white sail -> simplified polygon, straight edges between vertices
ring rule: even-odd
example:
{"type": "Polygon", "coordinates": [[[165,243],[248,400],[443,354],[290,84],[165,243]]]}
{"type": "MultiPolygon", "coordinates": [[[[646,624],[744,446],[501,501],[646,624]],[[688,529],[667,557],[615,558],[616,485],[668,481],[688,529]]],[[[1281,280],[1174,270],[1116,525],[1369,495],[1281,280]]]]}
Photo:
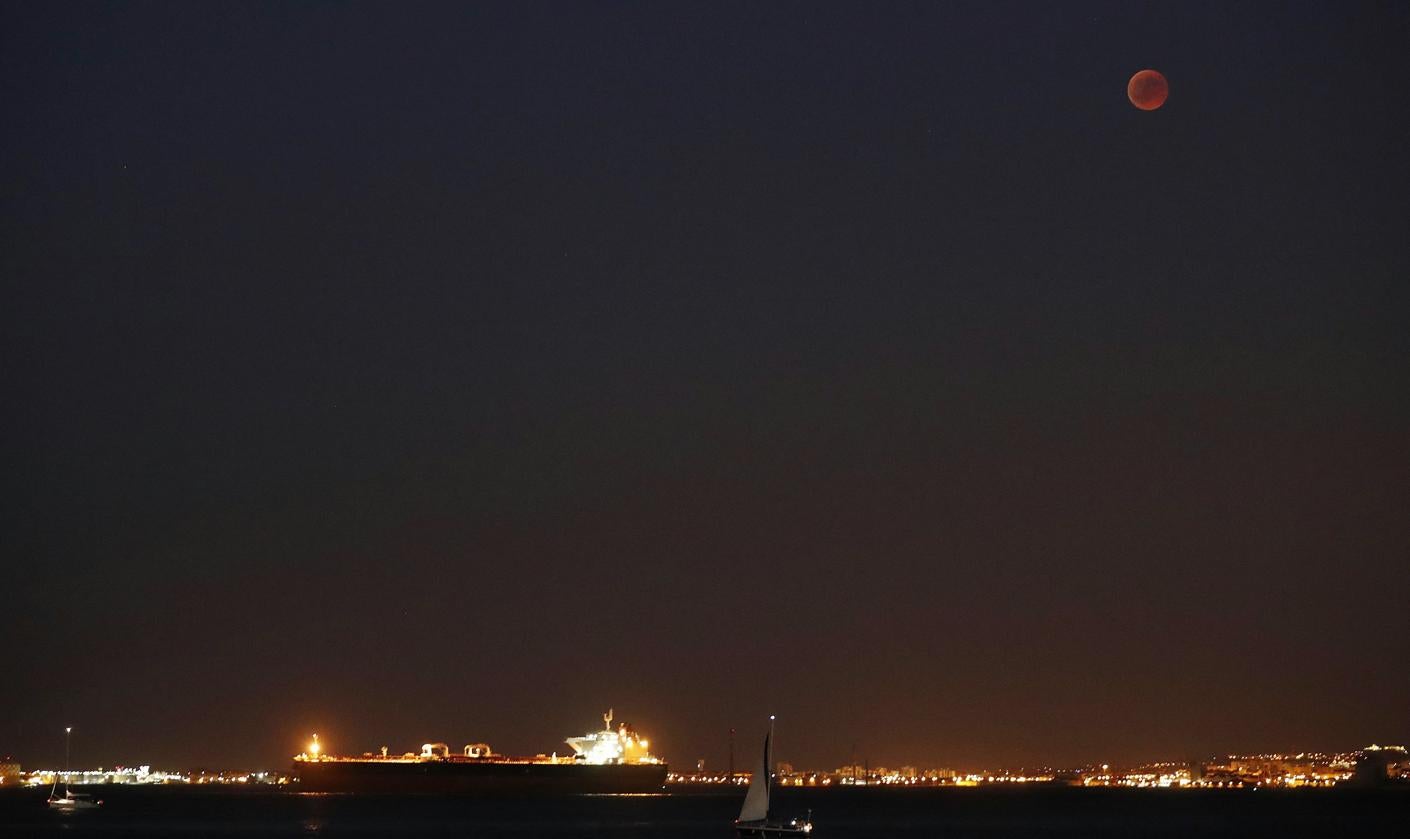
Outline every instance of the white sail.
{"type": "Polygon", "coordinates": [[[770,789],[770,735],[766,735],[763,752],[760,763],[753,775],[738,820],[744,822],[762,821],[768,817],[770,789]]]}

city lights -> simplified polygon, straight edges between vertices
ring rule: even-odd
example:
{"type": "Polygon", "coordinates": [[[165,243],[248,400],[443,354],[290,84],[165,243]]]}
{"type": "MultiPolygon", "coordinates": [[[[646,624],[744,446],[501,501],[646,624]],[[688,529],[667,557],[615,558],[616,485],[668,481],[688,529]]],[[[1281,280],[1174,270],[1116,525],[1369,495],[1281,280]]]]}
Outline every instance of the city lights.
{"type": "MultiPolygon", "coordinates": [[[[971,787],[990,785],[1035,785],[1169,789],[1233,789],[1329,787],[1358,780],[1373,783],[1386,780],[1410,782],[1410,756],[1402,746],[1369,746],[1356,752],[1234,755],[1204,761],[1148,763],[1120,768],[1108,763],[1069,768],[1018,769],[961,773],[951,769],[919,769],[911,765],[895,769],[878,766],[843,766],[831,771],[796,771],[788,763],[779,763],[775,781],[782,786],[826,786],[971,787]]],[[[686,785],[748,784],[749,773],[724,774],[701,771],[694,773],[671,773],[669,783],[686,785]]]]}

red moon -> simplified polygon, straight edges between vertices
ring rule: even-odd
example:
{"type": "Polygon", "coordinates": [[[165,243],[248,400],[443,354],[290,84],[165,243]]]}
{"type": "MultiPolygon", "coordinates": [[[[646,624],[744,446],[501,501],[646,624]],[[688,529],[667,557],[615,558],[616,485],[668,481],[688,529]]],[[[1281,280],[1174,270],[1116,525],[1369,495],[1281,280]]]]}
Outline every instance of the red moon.
{"type": "Polygon", "coordinates": [[[1164,104],[1168,96],[1169,88],[1166,78],[1158,71],[1151,69],[1144,69],[1132,76],[1128,83],[1127,90],[1129,100],[1136,108],[1147,111],[1158,109],[1164,104]]]}

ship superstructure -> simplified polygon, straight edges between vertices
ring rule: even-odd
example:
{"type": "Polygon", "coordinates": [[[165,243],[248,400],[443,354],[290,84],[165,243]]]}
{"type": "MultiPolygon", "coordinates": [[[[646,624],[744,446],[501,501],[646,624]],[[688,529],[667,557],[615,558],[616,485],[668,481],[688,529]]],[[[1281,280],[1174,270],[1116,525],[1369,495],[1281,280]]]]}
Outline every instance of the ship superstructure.
{"type": "Polygon", "coordinates": [[[648,741],[638,736],[629,724],[621,723],[615,731],[612,726],[613,709],[603,715],[604,730],[577,737],[570,737],[565,741],[575,750],[575,758],[591,765],[630,764],[659,764],[659,760],[649,754],[648,741]]]}

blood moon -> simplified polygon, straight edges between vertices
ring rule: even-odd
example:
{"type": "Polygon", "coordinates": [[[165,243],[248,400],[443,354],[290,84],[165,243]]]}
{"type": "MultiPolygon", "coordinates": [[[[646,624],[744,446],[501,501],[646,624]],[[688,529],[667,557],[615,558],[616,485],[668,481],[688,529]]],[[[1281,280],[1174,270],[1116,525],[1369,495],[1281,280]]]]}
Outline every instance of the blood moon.
{"type": "Polygon", "coordinates": [[[1169,88],[1166,78],[1158,71],[1151,69],[1144,69],[1134,74],[1128,82],[1127,91],[1129,100],[1136,108],[1147,111],[1158,109],[1164,104],[1168,96],[1169,88]]]}

